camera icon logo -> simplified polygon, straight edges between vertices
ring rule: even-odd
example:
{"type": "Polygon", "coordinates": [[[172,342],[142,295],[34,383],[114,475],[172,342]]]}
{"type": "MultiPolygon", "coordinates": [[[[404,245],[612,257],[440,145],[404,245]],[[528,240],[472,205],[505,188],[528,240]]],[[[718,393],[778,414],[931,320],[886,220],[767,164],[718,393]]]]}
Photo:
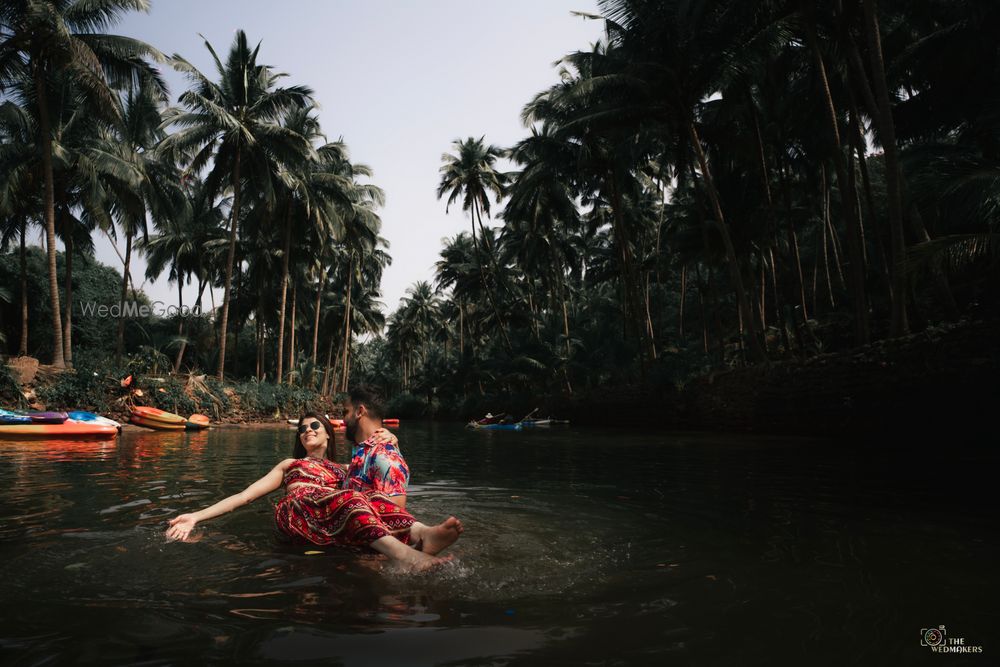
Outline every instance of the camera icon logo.
{"type": "Polygon", "coordinates": [[[923,628],[920,630],[921,636],[921,646],[931,646],[931,647],[943,645],[945,643],[946,629],[944,625],[941,625],[936,628],[923,628]]]}

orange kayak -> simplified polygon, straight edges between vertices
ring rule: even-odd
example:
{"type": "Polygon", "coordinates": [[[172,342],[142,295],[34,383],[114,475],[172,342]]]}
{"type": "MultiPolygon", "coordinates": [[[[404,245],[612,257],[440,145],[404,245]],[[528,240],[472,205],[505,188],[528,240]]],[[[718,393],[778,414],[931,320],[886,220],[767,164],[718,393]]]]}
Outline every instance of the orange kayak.
{"type": "Polygon", "coordinates": [[[27,438],[66,439],[112,439],[117,435],[118,429],[114,426],[104,424],[66,421],[60,424],[21,424],[0,426],[0,439],[23,439],[27,438]]]}
{"type": "Polygon", "coordinates": [[[383,425],[391,427],[398,427],[401,421],[397,418],[389,418],[382,420],[383,425]]]}
{"type": "Polygon", "coordinates": [[[198,430],[208,428],[210,424],[210,419],[208,416],[201,414],[192,414],[185,423],[185,427],[189,430],[198,430]]]}
{"type": "Polygon", "coordinates": [[[155,408],[146,406],[135,406],[132,411],[132,417],[137,417],[146,422],[155,422],[170,425],[180,425],[182,428],[187,420],[182,416],[155,408]]]}
{"type": "Polygon", "coordinates": [[[157,430],[186,430],[186,425],[184,420],[179,423],[169,423],[145,417],[133,412],[129,420],[134,424],[157,430]]]}

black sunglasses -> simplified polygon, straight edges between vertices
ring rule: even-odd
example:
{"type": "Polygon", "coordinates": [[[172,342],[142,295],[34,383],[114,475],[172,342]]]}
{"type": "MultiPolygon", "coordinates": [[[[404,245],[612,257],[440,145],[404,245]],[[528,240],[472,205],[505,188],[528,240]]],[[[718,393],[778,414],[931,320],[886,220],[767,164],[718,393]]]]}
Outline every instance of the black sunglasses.
{"type": "Polygon", "coordinates": [[[308,428],[312,428],[315,431],[319,431],[322,425],[319,421],[313,421],[308,424],[303,424],[299,425],[297,430],[300,435],[306,432],[308,428]]]}

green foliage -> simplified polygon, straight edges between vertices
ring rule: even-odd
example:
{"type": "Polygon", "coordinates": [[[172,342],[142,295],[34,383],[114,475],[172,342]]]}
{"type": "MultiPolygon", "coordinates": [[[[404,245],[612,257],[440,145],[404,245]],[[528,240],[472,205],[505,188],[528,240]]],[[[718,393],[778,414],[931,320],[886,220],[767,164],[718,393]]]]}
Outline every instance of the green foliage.
{"type": "Polygon", "coordinates": [[[397,395],[388,401],[385,408],[387,416],[403,419],[413,419],[426,418],[430,412],[430,407],[426,401],[409,393],[405,392],[397,395]]]}
{"type": "Polygon", "coordinates": [[[234,389],[240,401],[240,405],[245,411],[263,416],[274,416],[280,414],[298,414],[312,406],[318,400],[318,395],[313,391],[297,387],[254,380],[247,382],[236,384],[234,389]]]}
{"type": "Polygon", "coordinates": [[[96,412],[106,412],[111,408],[114,397],[121,394],[120,379],[116,374],[81,358],[74,369],[61,372],[52,383],[38,385],[35,393],[48,410],[84,410],[96,412]]]}
{"type": "Polygon", "coordinates": [[[6,363],[0,363],[0,402],[7,406],[21,406],[24,402],[23,395],[19,384],[6,363]]]}

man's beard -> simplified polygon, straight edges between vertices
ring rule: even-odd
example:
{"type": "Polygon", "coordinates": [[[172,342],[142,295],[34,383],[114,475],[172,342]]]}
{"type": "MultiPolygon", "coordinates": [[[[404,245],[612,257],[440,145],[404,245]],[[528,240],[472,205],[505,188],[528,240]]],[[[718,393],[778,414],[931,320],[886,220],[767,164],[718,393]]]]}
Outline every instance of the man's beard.
{"type": "Polygon", "coordinates": [[[352,420],[345,419],[345,435],[347,439],[357,444],[356,436],[358,424],[358,420],[356,418],[352,420]]]}

